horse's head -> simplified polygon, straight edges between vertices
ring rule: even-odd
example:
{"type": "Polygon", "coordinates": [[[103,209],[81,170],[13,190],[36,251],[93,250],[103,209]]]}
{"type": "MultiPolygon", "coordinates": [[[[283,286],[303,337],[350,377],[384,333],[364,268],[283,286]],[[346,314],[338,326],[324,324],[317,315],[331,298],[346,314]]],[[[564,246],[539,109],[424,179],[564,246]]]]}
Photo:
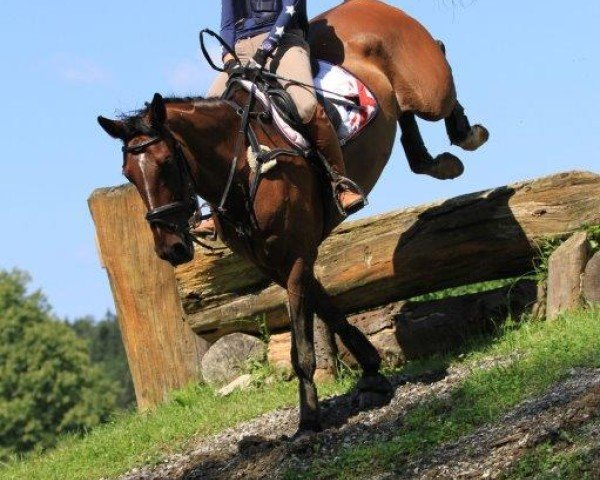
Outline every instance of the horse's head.
{"type": "Polygon", "coordinates": [[[123,141],[123,174],[136,187],[148,210],[146,217],[153,234],[156,252],[160,258],[169,262],[174,266],[190,261],[194,254],[192,239],[189,230],[189,219],[197,211],[197,198],[194,186],[194,180],[182,148],[166,125],[167,111],[163,98],[157,93],[152,102],[142,114],[122,120],[111,120],[98,116],[98,121],[102,128],[112,137],[123,141]]]}

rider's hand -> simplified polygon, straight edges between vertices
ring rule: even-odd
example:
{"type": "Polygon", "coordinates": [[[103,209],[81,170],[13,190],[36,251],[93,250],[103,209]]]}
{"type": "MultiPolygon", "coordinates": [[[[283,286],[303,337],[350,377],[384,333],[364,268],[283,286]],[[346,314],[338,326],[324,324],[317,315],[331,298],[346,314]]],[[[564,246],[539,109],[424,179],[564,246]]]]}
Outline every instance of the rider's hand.
{"type": "Polygon", "coordinates": [[[253,61],[263,69],[266,64],[269,56],[267,52],[267,51],[262,48],[259,48],[256,52],[253,58],[253,61]]]}
{"type": "Polygon", "coordinates": [[[252,82],[256,81],[257,77],[259,77],[263,69],[254,59],[253,59],[248,62],[244,68],[244,77],[248,80],[252,82]]]}
{"type": "Polygon", "coordinates": [[[232,71],[233,71],[237,64],[237,62],[232,54],[228,53],[226,53],[223,57],[223,68],[225,72],[229,75],[231,75],[232,71]]]}
{"type": "Polygon", "coordinates": [[[235,69],[238,65],[238,63],[235,59],[231,58],[225,62],[223,68],[226,73],[230,76],[235,69]]]}

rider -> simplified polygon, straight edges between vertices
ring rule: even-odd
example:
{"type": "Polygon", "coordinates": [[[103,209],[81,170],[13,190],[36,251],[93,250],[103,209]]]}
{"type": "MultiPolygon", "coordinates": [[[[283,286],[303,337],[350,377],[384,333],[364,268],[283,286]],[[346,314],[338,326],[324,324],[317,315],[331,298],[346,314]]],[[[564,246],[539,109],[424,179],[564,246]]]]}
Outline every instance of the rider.
{"type": "MultiPolygon", "coordinates": [[[[333,188],[339,202],[346,214],[351,214],[361,209],[365,204],[365,197],[353,188],[345,177],[345,167],[343,155],[336,132],[322,106],[318,101],[314,89],[309,46],[306,39],[308,31],[308,21],[306,7],[306,0],[222,0],[221,35],[228,45],[233,46],[237,55],[242,62],[258,69],[265,68],[283,77],[293,79],[309,86],[282,81],[282,85],[290,95],[296,106],[300,117],[314,146],[325,160],[329,162],[334,175],[333,188]]],[[[225,72],[219,74],[209,91],[208,96],[221,96],[225,90],[228,74],[236,64],[233,56],[224,50],[223,57],[225,72]]]]}

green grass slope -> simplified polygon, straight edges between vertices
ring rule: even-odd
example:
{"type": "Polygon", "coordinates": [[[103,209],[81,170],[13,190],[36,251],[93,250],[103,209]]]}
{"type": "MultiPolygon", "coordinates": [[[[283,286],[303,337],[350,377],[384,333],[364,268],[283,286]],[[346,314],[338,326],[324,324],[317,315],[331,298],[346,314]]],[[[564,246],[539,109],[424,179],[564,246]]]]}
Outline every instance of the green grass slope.
{"type": "MultiPolygon", "coordinates": [[[[470,354],[463,360],[467,365],[485,357],[515,357],[516,361],[487,370],[473,370],[463,383],[452,393],[451,399],[443,402],[434,397],[412,410],[404,420],[402,429],[395,440],[345,448],[333,461],[315,460],[308,470],[303,472],[288,471],[286,479],[326,479],[369,478],[377,473],[403,470],[403,466],[412,458],[446,442],[456,440],[485,424],[496,420],[526,398],[539,394],[564,377],[575,367],[600,368],[600,310],[596,309],[567,315],[553,322],[537,322],[525,323],[519,327],[509,325],[493,344],[470,354]]],[[[577,470],[580,456],[573,455],[573,464],[563,467],[577,470]]],[[[523,467],[523,472],[534,461],[544,462],[540,455],[532,455],[531,461],[523,467]]],[[[519,478],[517,469],[513,478],[519,478]]]]}
{"type": "MultiPolygon", "coordinates": [[[[565,375],[572,367],[600,367],[600,309],[572,313],[554,322],[526,322],[520,325],[509,323],[497,337],[470,346],[468,353],[408,364],[403,370],[408,372],[427,369],[440,364],[459,363],[473,367],[468,378],[454,391],[450,402],[443,403],[433,398],[419,406],[408,414],[403,428],[391,442],[354,446],[343,450],[335,460],[319,461],[317,454],[308,471],[287,473],[287,478],[357,478],[401,468],[403,463],[423,451],[459,437],[486,423],[496,419],[527,397],[540,393],[565,375]],[[485,370],[474,367],[484,357],[515,357],[515,362],[485,370]]],[[[155,463],[169,454],[182,451],[193,444],[194,438],[210,435],[274,409],[297,404],[296,382],[279,382],[220,399],[206,387],[191,387],[175,394],[170,402],[154,411],[142,414],[132,413],[115,418],[111,423],[94,430],[83,438],[64,438],[55,450],[14,460],[0,468],[0,479],[93,479],[118,476],[134,467],[155,463]]],[[[338,382],[320,386],[320,396],[345,393],[353,387],[352,377],[348,376],[338,382]]],[[[533,463],[546,461],[538,455],[522,466],[524,473],[533,463]]]]}

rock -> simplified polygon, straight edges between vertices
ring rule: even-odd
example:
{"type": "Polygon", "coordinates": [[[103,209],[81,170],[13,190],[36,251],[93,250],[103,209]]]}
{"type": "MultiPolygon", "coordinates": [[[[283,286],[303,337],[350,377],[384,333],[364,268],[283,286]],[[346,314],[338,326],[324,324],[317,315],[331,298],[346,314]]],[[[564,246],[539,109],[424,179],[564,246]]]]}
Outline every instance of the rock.
{"type": "Polygon", "coordinates": [[[218,393],[219,396],[227,396],[231,394],[237,390],[244,390],[250,387],[252,383],[252,376],[249,374],[244,374],[233,381],[229,384],[219,390],[218,393]]]}
{"type": "Polygon", "coordinates": [[[592,302],[600,302],[600,252],[597,252],[588,263],[585,272],[583,287],[584,295],[587,301],[592,302]]]}
{"type": "Polygon", "coordinates": [[[590,246],[585,232],[578,232],[572,236],[551,255],[549,262],[547,293],[547,318],[552,321],[563,312],[577,308],[580,304],[582,293],[581,285],[582,276],[590,255],[590,246]]]}
{"type": "Polygon", "coordinates": [[[214,387],[224,385],[232,381],[248,370],[248,364],[252,361],[261,361],[264,357],[265,346],[262,341],[252,336],[240,333],[234,333],[221,338],[212,345],[202,360],[202,372],[204,380],[210,385],[214,387]]]}

